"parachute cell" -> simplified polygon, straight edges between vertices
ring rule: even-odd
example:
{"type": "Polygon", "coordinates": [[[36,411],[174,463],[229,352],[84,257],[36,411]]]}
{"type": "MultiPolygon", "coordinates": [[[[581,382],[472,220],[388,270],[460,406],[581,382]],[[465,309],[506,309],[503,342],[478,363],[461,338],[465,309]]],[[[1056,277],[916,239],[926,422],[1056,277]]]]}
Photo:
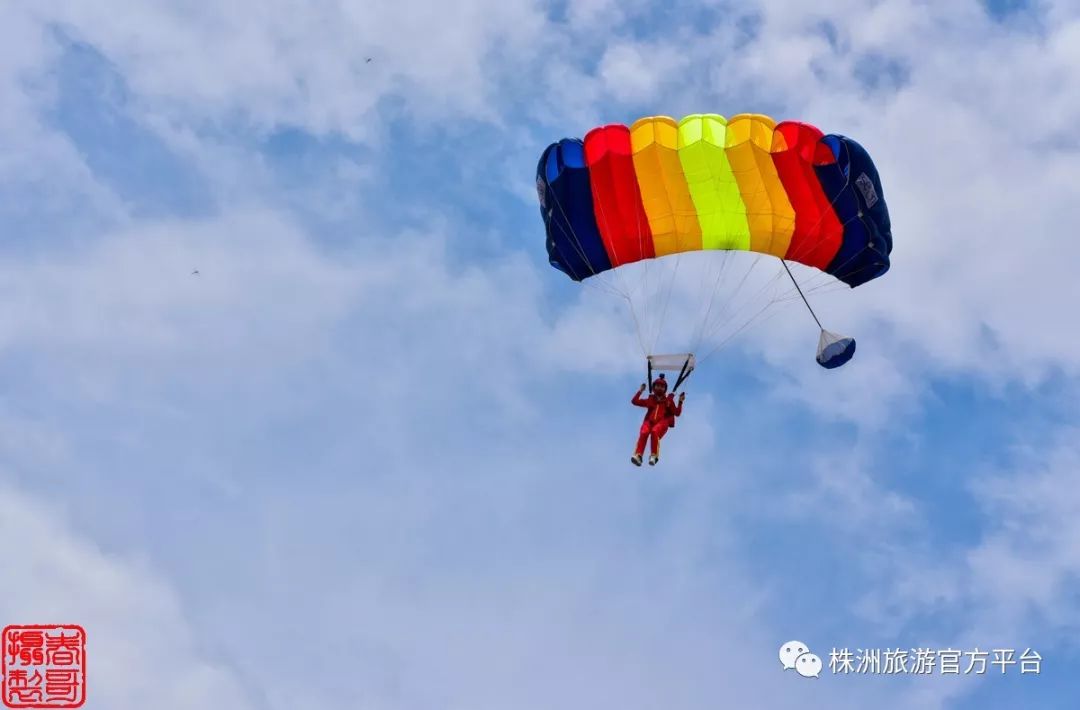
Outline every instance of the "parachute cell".
{"type": "Polygon", "coordinates": [[[619,124],[595,129],[587,134],[584,141],[585,157],[589,172],[592,195],[597,224],[612,265],[617,266],[655,256],[652,237],[642,203],[640,191],[633,164],[629,129],[619,124]]]}
{"type": "Polygon", "coordinates": [[[638,120],[630,127],[634,166],[653,240],[655,255],[660,256],[687,251],[696,251],[702,248],[701,229],[679,157],[678,127],[674,120],[664,117],[651,117],[638,120]]]}
{"type": "Polygon", "coordinates": [[[794,208],[795,222],[788,253],[790,259],[824,271],[837,253],[843,240],[843,226],[825,194],[814,170],[814,157],[818,147],[823,148],[831,161],[831,152],[819,144],[824,135],[815,128],[806,124],[794,122],[782,122],[777,128],[772,156],[779,178],[794,208]]]}

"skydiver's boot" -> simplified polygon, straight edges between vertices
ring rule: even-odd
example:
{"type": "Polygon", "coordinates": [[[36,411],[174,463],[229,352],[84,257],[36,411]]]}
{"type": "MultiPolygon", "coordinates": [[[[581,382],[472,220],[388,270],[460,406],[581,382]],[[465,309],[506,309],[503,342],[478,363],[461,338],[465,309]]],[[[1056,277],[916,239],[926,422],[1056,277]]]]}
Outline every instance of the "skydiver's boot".
{"type": "Polygon", "coordinates": [[[642,466],[642,454],[635,453],[631,458],[632,463],[637,466],[642,466]]]}
{"type": "Polygon", "coordinates": [[[657,464],[659,459],[659,455],[657,454],[651,454],[649,460],[649,465],[652,466],[657,464]]]}

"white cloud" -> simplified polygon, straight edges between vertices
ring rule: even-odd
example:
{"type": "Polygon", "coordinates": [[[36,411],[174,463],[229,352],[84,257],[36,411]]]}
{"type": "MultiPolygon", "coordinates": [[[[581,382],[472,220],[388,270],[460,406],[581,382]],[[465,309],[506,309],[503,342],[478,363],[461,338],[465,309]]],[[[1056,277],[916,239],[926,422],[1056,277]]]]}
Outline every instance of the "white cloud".
{"type": "Polygon", "coordinates": [[[621,43],[608,46],[601,59],[598,72],[604,83],[605,89],[620,102],[648,102],[665,83],[676,81],[685,66],[686,58],[677,49],[664,43],[655,45],[621,43]]]}
{"type": "Polygon", "coordinates": [[[0,263],[7,300],[22,307],[8,310],[0,321],[0,340],[11,346],[38,348],[56,354],[78,355],[84,365],[115,364],[118,357],[133,366],[148,367],[165,359],[188,366],[197,361],[222,365],[242,346],[245,359],[253,349],[273,350],[279,357],[298,348],[314,347],[323,322],[312,317],[321,310],[333,315],[359,287],[324,262],[315,260],[298,236],[269,214],[238,215],[205,224],[164,223],[134,227],[82,249],[68,251],[37,262],[12,257],[0,263]],[[280,299],[282,293],[302,294],[305,298],[280,299]]]}
{"type": "Polygon", "coordinates": [[[58,51],[48,40],[47,29],[31,19],[22,8],[5,7],[0,25],[0,43],[4,48],[4,60],[0,65],[0,213],[10,226],[4,237],[32,242],[39,240],[44,229],[55,229],[55,223],[63,223],[74,214],[99,216],[96,220],[86,219],[84,228],[99,228],[103,221],[109,223],[123,219],[126,209],[119,199],[97,181],[69,140],[42,124],[39,111],[56,100],[56,88],[46,75],[48,68],[58,59],[58,51]],[[42,224],[46,216],[55,222],[42,224]]]}
{"type": "Polygon", "coordinates": [[[569,25],[577,27],[582,26],[590,26],[597,29],[605,27],[610,28],[618,25],[627,18],[623,7],[624,3],[620,3],[615,0],[576,0],[569,3],[567,9],[569,25]]]}
{"type": "Polygon", "coordinates": [[[988,520],[994,521],[984,539],[967,554],[971,577],[971,592],[999,623],[1009,623],[1011,632],[1033,628],[1030,624],[1032,614],[1053,628],[1070,629],[1080,620],[1080,609],[1071,592],[1071,586],[1080,573],[1080,496],[1073,482],[1080,473],[1079,431],[1064,428],[1049,449],[1024,451],[1017,466],[1019,472],[1001,472],[973,485],[973,493],[984,505],[988,520]]]}
{"type": "MultiPolygon", "coordinates": [[[[1054,650],[1068,644],[1080,619],[1080,608],[1071,589],[1080,571],[1079,523],[1080,499],[1073,484],[1080,467],[1076,428],[1063,427],[1044,449],[1020,448],[1007,469],[984,469],[967,483],[972,497],[981,509],[985,528],[974,543],[941,542],[931,545],[925,535],[878,545],[860,545],[859,551],[879,574],[879,585],[867,589],[858,610],[890,633],[898,633],[919,618],[938,618],[941,624],[924,643],[935,648],[984,649],[1013,648],[1018,656],[1029,648],[1043,656],[1043,673],[1053,661],[1054,650]]],[[[950,707],[948,703],[974,688],[980,678],[973,676],[954,684],[911,684],[907,702],[924,707],[950,707]]]]}
{"type": "Polygon", "coordinates": [[[153,571],[101,552],[68,528],[66,505],[49,503],[18,493],[5,486],[0,492],[0,536],[7,541],[1,567],[6,589],[0,604],[4,624],[69,623],[82,625],[87,633],[87,707],[105,706],[119,710],[152,707],[169,709],[211,705],[241,709],[255,707],[246,690],[228,667],[215,663],[202,653],[176,596],[153,571]]]}
{"type": "Polygon", "coordinates": [[[312,5],[288,0],[196,8],[128,3],[114,7],[108,18],[75,3],[44,3],[34,13],[45,22],[55,23],[104,54],[122,74],[141,103],[198,123],[239,119],[255,128],[269,128],[281,123],[301,126],[318,133],[337,132],[368,140],[379,133],[372,110],[384,95],[405,95],[413,112],[435,121],[441,113],[462,111],[481,118],[492,98],[491,76],[536,53],[544,28],[542,12],[529,0],[508,3],[474,0],[454,5],[454,22],[450,22],[444,6],[419,2],[337,2],[312,5]],[[501,63],[493,63],[491,52],[500,49],[501,63]]]}

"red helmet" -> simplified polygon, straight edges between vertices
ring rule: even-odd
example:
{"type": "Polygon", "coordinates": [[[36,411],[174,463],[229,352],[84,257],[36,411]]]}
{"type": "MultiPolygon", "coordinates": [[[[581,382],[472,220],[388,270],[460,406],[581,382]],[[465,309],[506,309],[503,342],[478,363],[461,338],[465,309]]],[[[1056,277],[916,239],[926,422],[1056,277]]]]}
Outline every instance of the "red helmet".
{"type": "Polygon", "coordinates": [[[667,383],[665,377],[662,372],[652,383],[652,389],[656,389],[658,387],[665,391],[667,390],[667,383]]]}

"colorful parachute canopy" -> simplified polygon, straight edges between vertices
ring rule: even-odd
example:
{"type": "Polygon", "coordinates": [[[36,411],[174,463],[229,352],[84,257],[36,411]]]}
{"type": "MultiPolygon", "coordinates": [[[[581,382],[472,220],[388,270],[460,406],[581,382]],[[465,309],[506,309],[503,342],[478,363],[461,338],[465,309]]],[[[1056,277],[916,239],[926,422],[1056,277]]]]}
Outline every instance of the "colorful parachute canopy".
{"type": "Polygon", "coordinates": [[[677,121],[668,117],[644,117],[631,126],[607,125],[592,129],[583,140],[563,139],[545,149],[537,168],[537,189],[546,230],[550,264],[578,281],[625,264],[684,252],[704,250],[743,250],[767,254],[817,268],[854,288],[887,272],[892,245],[890,221],[878,173],[868,153],[854,140],[838,135],[826,135],[809,124],[792,121],[778,123],[763,114],[739,114],[727,119],[717,114],[694,114],[677,121]]]}

